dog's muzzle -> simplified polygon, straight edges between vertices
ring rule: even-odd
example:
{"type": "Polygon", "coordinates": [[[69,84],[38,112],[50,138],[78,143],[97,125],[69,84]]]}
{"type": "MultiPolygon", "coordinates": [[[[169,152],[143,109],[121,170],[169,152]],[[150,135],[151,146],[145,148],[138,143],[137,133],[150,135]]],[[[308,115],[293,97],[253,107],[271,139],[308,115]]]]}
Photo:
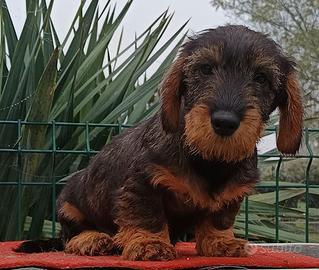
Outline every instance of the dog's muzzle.
{"type": "Polygon", "coordinates": [[[231,112],[227,111],[221,111],[221,110],[212,113],[211,118],[212,126],[216,134],[220,135],[221,136],[230,136],[236,131],[240,124],[240,120],[238,116],[235,114],[231,112]]]}

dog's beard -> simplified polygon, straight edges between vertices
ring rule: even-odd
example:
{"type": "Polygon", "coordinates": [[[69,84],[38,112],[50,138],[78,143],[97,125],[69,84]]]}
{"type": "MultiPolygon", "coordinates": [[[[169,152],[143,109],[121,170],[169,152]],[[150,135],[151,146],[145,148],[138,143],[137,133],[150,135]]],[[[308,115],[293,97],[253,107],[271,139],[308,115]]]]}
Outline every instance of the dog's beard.
{"type": "Polygon", "coordinates": [[[194,107],[185,116],[185,131],[184,135],[186,144],[192,153],[201,155],[204,159],[209,160],[216,159],[228,162],[236,162],[252,156],[254,153],[256,144],[258,141],[264,128],[260,113],[258,108],[251,108],[247,110],[244,117],[241,122],[239,127],[234,134],[228,137],[222,137],[216,134],[212,128],[210,112],[209,108],[206,105],[202,104],[194,107]]]}

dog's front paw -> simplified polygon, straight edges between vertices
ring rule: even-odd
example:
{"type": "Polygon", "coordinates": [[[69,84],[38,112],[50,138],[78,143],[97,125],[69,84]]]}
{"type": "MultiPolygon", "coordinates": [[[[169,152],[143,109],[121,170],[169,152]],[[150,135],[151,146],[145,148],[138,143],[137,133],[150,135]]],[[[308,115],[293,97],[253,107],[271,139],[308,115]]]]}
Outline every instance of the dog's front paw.
{"type": "Polygon", "coordinates": [[[105,255],[110,254],[113,248],[114,248],[114,244],[112,238],[108,234],[92,231],[85,231],[74,237],[66,244],[65,248],[65,252],[80,255],[96,256],[97,255],[105,255]]]}
{"type": "Polygon", "coordinates": [[[224,257],[244,257],[248,256],[248,251],[247,247],[248,245],[248,241],[242,239],[236,238],[220,238],[206,237],[199,245],[197,242],[196,248],[199,254],[203,256],[224,257]]]}
{"type": "Polygon", "coordinates": [[[158,240],[145,240],[143,241],[133,241],[126,246],[123,251],[123,258],[127,260],[160,261],[165,261],[175,259],[177,255],[174,246],[166,242],[158,240]]]}

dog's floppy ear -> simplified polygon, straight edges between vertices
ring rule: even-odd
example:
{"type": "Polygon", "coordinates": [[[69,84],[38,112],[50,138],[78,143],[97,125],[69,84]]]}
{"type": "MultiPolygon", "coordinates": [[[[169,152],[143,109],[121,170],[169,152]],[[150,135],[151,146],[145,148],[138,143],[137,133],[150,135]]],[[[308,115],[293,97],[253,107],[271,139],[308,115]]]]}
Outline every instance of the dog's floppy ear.
{"type": "Polygon", "coordinates": [[[166,132],[172,133],[178,130],[180,112],[183,81],[184,74],[183,70],[185,59],[183,56],[179,56],[172,65],[165,76],[162,84],[161,91],[161,102],[162,100],[161,109],[161,119],[163,127],[166,132]]]}
{"type": "Polygon", "coordinates": [[[284,91],[286,92],[285,96],[286,96],[285,100],[279,105],[280,114],[279,127],[279,132],[277,140],[277,146],[278,150],[284,154],[295,154],[298,150],[300,146],[302,134],[303,122],[303,107],[300,86],[294,70],[288,74],[284,91]]]}

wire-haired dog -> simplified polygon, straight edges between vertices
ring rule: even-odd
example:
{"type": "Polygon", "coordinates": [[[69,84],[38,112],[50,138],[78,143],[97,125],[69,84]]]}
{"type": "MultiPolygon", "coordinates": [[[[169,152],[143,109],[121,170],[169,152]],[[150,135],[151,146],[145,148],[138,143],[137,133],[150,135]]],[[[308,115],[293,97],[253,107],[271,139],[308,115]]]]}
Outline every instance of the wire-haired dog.
{"type": "MultiPolygon", "coordinates": [[[[276,147],[284,154],[295,154],[301,142],[303,110],[301,96],[293,61],[285,56],[278,45],[266,36],[242,26],[226,26],[205,31],[187,41],[181,49],[178,57],[167,73],[161,88],[162,105],[160,111],[151,118],[117,136],[111,144],[107,145],[95,156],[86,169],[73,176],[62,191],[57,202],[58,216],[62,229],[63,248],[66,252],[84,255],[97,255],[108,254],[120,249],[124,258],[130,260],[170,260],[177,256],[173,245],[179,236],[191,227],[195,228],[196,247],[199,254],[206,256],[246,256],[245,240],[235,238],[233,232],[234,220],[245,194],[249,193],[258,179],[256,144],[262,134],[270,114],[278,107],[280,112],[280,124],[276,147]]],[[[18,250],[31,252],[41,248],[47,250],[46,242],[25,242],[18,250]]]]}

